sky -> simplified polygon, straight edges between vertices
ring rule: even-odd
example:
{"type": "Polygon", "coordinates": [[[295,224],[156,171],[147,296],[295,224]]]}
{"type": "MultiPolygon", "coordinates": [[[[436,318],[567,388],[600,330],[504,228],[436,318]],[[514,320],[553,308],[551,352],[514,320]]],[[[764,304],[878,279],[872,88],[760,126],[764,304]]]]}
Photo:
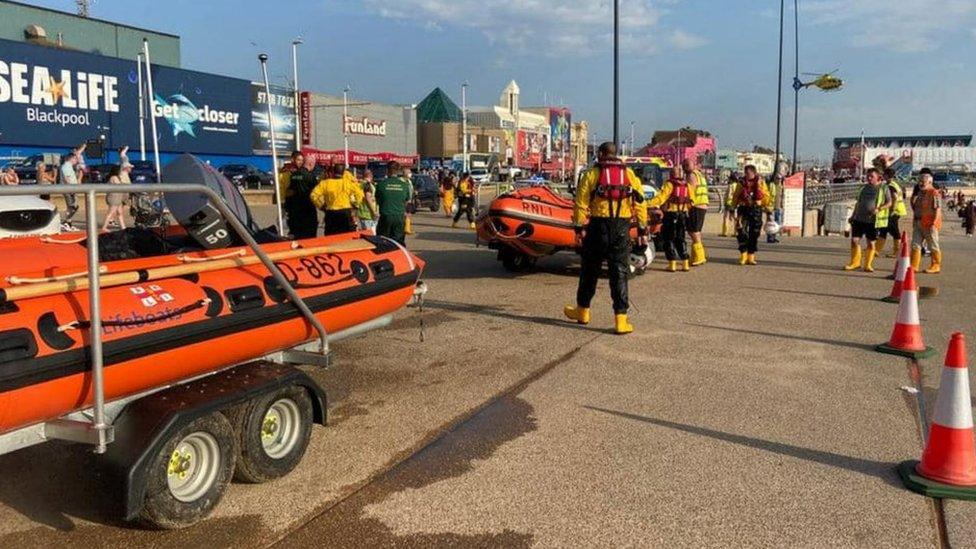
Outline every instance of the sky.
{"type": "MultiPolygon", "coordinates": [[[[299,79],[302,90],[338,94],[347,84],[358,99],[399,104],[415,104],[438,85],[460,103],[460,84],[469,82],[469,105],[494,105],[507,82],[514,78],[521,86],[523,107],[559,102],[572,109],[574,120],[587,120],[601,141],[612,133],[612,1],[608,0],[232,0],[95,0],[91,16],[181,35],[183,68],[259,80],[258,52],[268,52],[272,82],[285,84],[291,81],[291,40],[300,36],[299,79]]],[[[976,0],[799,0],[800,73],[834,72],[846,82],[842,91],[825,93],[812,88],[800,92],[798,147],[801,158],[828,157],[834,136],[969,133],[976,131],[976,0]]],[[[621,0],[620,133],[627,140],[633,121],[637,143],[647,142],[654,130],[691,126],[713,132],[720,148],[773,147],[775,132],[779,1],[773,0],[621,0]]],[[[788,0],[784,71],[782,148],[789,153],[793,143],[793,4],[788,0]]],[[[72,12],[74,0],[34,0],[33,4],[72,12]]]]}

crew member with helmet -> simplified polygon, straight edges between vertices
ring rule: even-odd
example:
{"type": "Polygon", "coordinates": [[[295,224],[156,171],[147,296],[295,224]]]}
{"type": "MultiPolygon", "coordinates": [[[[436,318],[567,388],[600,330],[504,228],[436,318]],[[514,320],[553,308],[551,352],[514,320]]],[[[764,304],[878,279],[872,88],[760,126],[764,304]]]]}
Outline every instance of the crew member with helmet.
{"type": "Polygon", "coordinates": [[[689,188],[693,190],[692,199],[692,208],[689,212],[687,229],[692,241],[691,266],[700,266],[707,262],[706,254],[702,239],[702,232],[706,215],[709,205],[709,198],[707,180],[697,166],[697,160],[693,157],[688,157],[682,160],[682,166],[685,178],[689,188]]]}
{"type": "Polygon", "coordinates": [[[356,225],[354,219],[354,204],[361,203],[365,197],[361,186],[352,175],[339,164],[334,164],[327,167],[324,179],[314,188],[310,194],[311,201],[316,207],[324,212],[324,229],[323,234],[328,235],[356,231],[356,225]]]}
{"type": "Polygon", "coordinates": [[[476,192],[475,185],[469,173],[465,172],[462,175],[460,180],[455,188],[456,196],[458,203],[458,210],[453,217],[452,228],[456,228],[463,213],[466,217],[470,228],[475,230],[476,226],[474,219],[474,193],[476,192]]]}
{"type": "Polygon", "coordinates": [[[897,257],[900,252],[899,248],[900,246],[901,232],[899,223],[901,218],[908,214],[905,199],[905,191],[895,177],[895,171],[891,168],[886,168],[883,170],[884,180],[884,185],[891,196],[893,203],[893,207],[891,208],[887,226],[879,229],[879,236],[877,248],[879,252],[884,250],[887,236],[890,235],[893,241],[891,252],[886,256],[891,257],[897,257]]]}
{"type": "Polygon", "coordinates": [[[582,262],[575,306],[564,306],[564,315],[582,325],[590,322],[590,305],[595,293],[603,262],[607,262],[615,320],[615,334],[629,334],[635,329],[628,321],[628,285],[629,257],[632,246],[630,231],[632,220],[636,216],[640,246],[646,245],[647,209],[643,203],[644,195],[641,180],[618,158],[616,144],[606,141],[598,147],[598,163],[584,173],[574,197],[573,222],[580,248],[582,262]]]}
{"type": "Polygon", "coordinates": [[[670,170],[669,179],[663,184],[661,189],[648,203],[648,209],[664,209],[664,218],[661,233],[663,241],[665,255],[668,262],[667,272],[675,272],[679,270],[679,261],[681,270],[686,272],[690,270],[689,258],[686,242],[686,228],[689,212],[692,208],[692,191],[678,166],[670,170]]]}
{"type": "Polygon", "coordinates": [[[740,254],[739,265],[757,265],[756,255],[758,248],[758,240],[763,227],[763,213],[771,213],[772,205],[772,197],[765,181],[759,175],[755,165],[747,165],[744,170],[744,177],[731,202],[736,211],[737,225],[737,236],[740,254]]]}
{"type": "Polygon", "coordinates": [[[867,182],[860,191],[851,220],[851,262],[843,268],[849,272],[861,268],[866,272],[874,272],[873,263],[877,254],[876,242],[879,228],[888,226],[888,216],[892,203],[890,195],[882,185],[881,172],[873,167],[867,170],[867,182]],[[867,241],[864,259],[862,266],[862,252],[859,241],[863,237],[867,241]]]}
{"type": "Polygon", "coordinates": [[[314,238],[317,232],[318,224],[318,217],[317,210],[311,199],[311,192],[317,185],[317,177],[306,167],[304,154],[296,150],[291,155],[291,167],[280,174],[279,179],[280,195],[283,199],[283,208],[285,212],[289,233],[296,239],[314,238]]]}

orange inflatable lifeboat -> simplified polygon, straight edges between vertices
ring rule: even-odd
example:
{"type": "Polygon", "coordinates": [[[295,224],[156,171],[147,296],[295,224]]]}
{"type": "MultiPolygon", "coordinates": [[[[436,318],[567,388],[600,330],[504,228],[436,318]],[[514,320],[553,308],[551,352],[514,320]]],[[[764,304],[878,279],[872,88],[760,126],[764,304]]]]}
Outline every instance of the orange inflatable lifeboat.
{"type": "MultiPolygon", "coordinates": [[[[105,393],[107,402],[191,378],[314,340],[315,331],[290,302],[269,272],[246,246],[100,263],[103,283],[101,295],[105,393]],[[119,279],[132,281],[113,285],[119,279]]],[[[89,368],[89,298],[84,270],[85,241],[70,244],[22,240],[0,244],[0,415],[0,434],[91,406],[93,396],[89,368]],[[19,255],[32,258],[22,263],[19,255]],[[65,291],[50,291],[64,285],[65,291]]],[[[330,334],[385,316],[407,305],[425,264],[403,248],[388,239],[353,234],[261,245],[330,334]]],[[[69,241],[69,234],[54,238],[69,241]]]]}
{"type": "MultiPolygon", "coordinates": [[[[560,251],[576,250],[577,246],[572,220],[573,201],[558,194],[547,186],[541,185],[516,189],[498,196],[490,203],[489,208],[478,218],[477,231],[479,242],[488,242],[489,248],[498,250],[498,258],[509,271],[520,271],[531,267],[538,258],[554,254],[560,251]]],[[[651,233],[656,234],[660,229],[660,223],[652,223],[651,233]]],[[[631,230],[631,237],[638,239],[636,222],[631,230]]]]}

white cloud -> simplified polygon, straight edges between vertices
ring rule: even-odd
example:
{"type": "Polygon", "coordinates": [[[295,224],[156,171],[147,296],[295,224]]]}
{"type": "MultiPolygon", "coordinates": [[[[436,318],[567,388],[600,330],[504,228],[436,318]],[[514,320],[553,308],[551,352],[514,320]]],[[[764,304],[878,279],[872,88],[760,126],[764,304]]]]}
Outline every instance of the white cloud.
{"type": "Polygon", "coordinates": [[[848,0],[812,0],[800,5],[801,24],[805,18],[816,25],[840,27],[851,36],[850,43],[856,46],[878,48],[907,53],[931,51],[938,48],[952,31],[958,32],[971,26],[976,20],[976,2],[972,0],[859,0],[855,2],[848,0]]]}
{"type": "MultiPolygon", "coordinates": [[[[427,26],[451,26],[471,29],[482,33],[491,41],[520,52],[557,56],[569,54],[580,56],[592,55],[606,49],[611,40],[612,22],[611,2],[607,0],[592,0],[576,3],[558,0],[363,0],[365,6],[383,17],[415,21],[427,26]]],[[[676,0],[620,0],[621,47],[633,55],[650,55],[664,48],[687,49],[703,46],[707,41],[685,30],[664,28],[661,21],[667,10],[663,6],[674,4],[676,0]]]]}

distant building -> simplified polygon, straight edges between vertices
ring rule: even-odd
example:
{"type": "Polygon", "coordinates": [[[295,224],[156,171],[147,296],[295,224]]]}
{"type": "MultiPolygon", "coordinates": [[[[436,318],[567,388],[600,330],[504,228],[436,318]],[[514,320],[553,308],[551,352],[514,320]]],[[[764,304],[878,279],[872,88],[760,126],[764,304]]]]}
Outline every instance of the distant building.
{"type": "MultiPolygon", "coordinates": [[[[435,88],[416,106],[417,126],[417,151],[421,159],[430,163],[444,165],[463,152],[462,112],[455,102],[440,88],[435,88]]],[[[504,149],[505,134],[504,130],[486,128],[474,124],[469,119],[468,128],[468,154],[481,154],[494,155],[496,161],[501,156],[504,149]]]]}
{"type": "Polygon", "coordinates": [[[843,137],[834,139],[833,168],[835,172],[853,174],[870,166],[873,159],[880,155],[886,155],[898,159],[909,159],[914,172],[926,167],[936,170],[960,173],[976,173],[976,147],[972,146],[973,135],[922,135],[920,136],[887,136],[843,137]]]}
{"type": "Polygon", "coordinates": [[[516,166],[527,169],[541,169],[548,160],[546,156],[550,149],[551,128],[549,116],[521,109],[519,101],[520,89],[514,79],[502,91],[498,105],[486,107],[468,107],[468,122],[473,125],[493,130],[503,130],[505,138],[500,160],[503,164],[516,166]]]}
{"type": "Polygon", "coordinates": [[[60,49],[90,53],[134,61],[143,48],[143,37],[149,40],[152,63],[172,67],[180,67],[181,61],[179,36],[92,18],[81,17],[71,13],[5,0],[0,0],[0,39],[23,42],[60,49]]]}
{"type": "MultiPolygon", "coordinates": [[[[767,152],[757,147],[752,151],[741,151],[725,149],[716,151],[715,156],[715,169],[743,172],[746,165],[751,165],[756,166],[758,173],[764,177],[768,177],[772,176],[775,166],[773,152],[767,152]]],[[[781,174],[787,173],[788,168],[786,165],[785,155],[780,154],[781,168],[781,174]]]]}
{"type": "Polygon", "coordinates": [[[709,132],[686,127],[672,131],[655,131],[651,143],[637,151],[636,156],[650,156],[663,158],[671,165],[679,164],[683,159],[691,157],[697,158],[700,165],[706,168],[714,168],[715,164],[716,143],[714,138],[709,132]]]}

